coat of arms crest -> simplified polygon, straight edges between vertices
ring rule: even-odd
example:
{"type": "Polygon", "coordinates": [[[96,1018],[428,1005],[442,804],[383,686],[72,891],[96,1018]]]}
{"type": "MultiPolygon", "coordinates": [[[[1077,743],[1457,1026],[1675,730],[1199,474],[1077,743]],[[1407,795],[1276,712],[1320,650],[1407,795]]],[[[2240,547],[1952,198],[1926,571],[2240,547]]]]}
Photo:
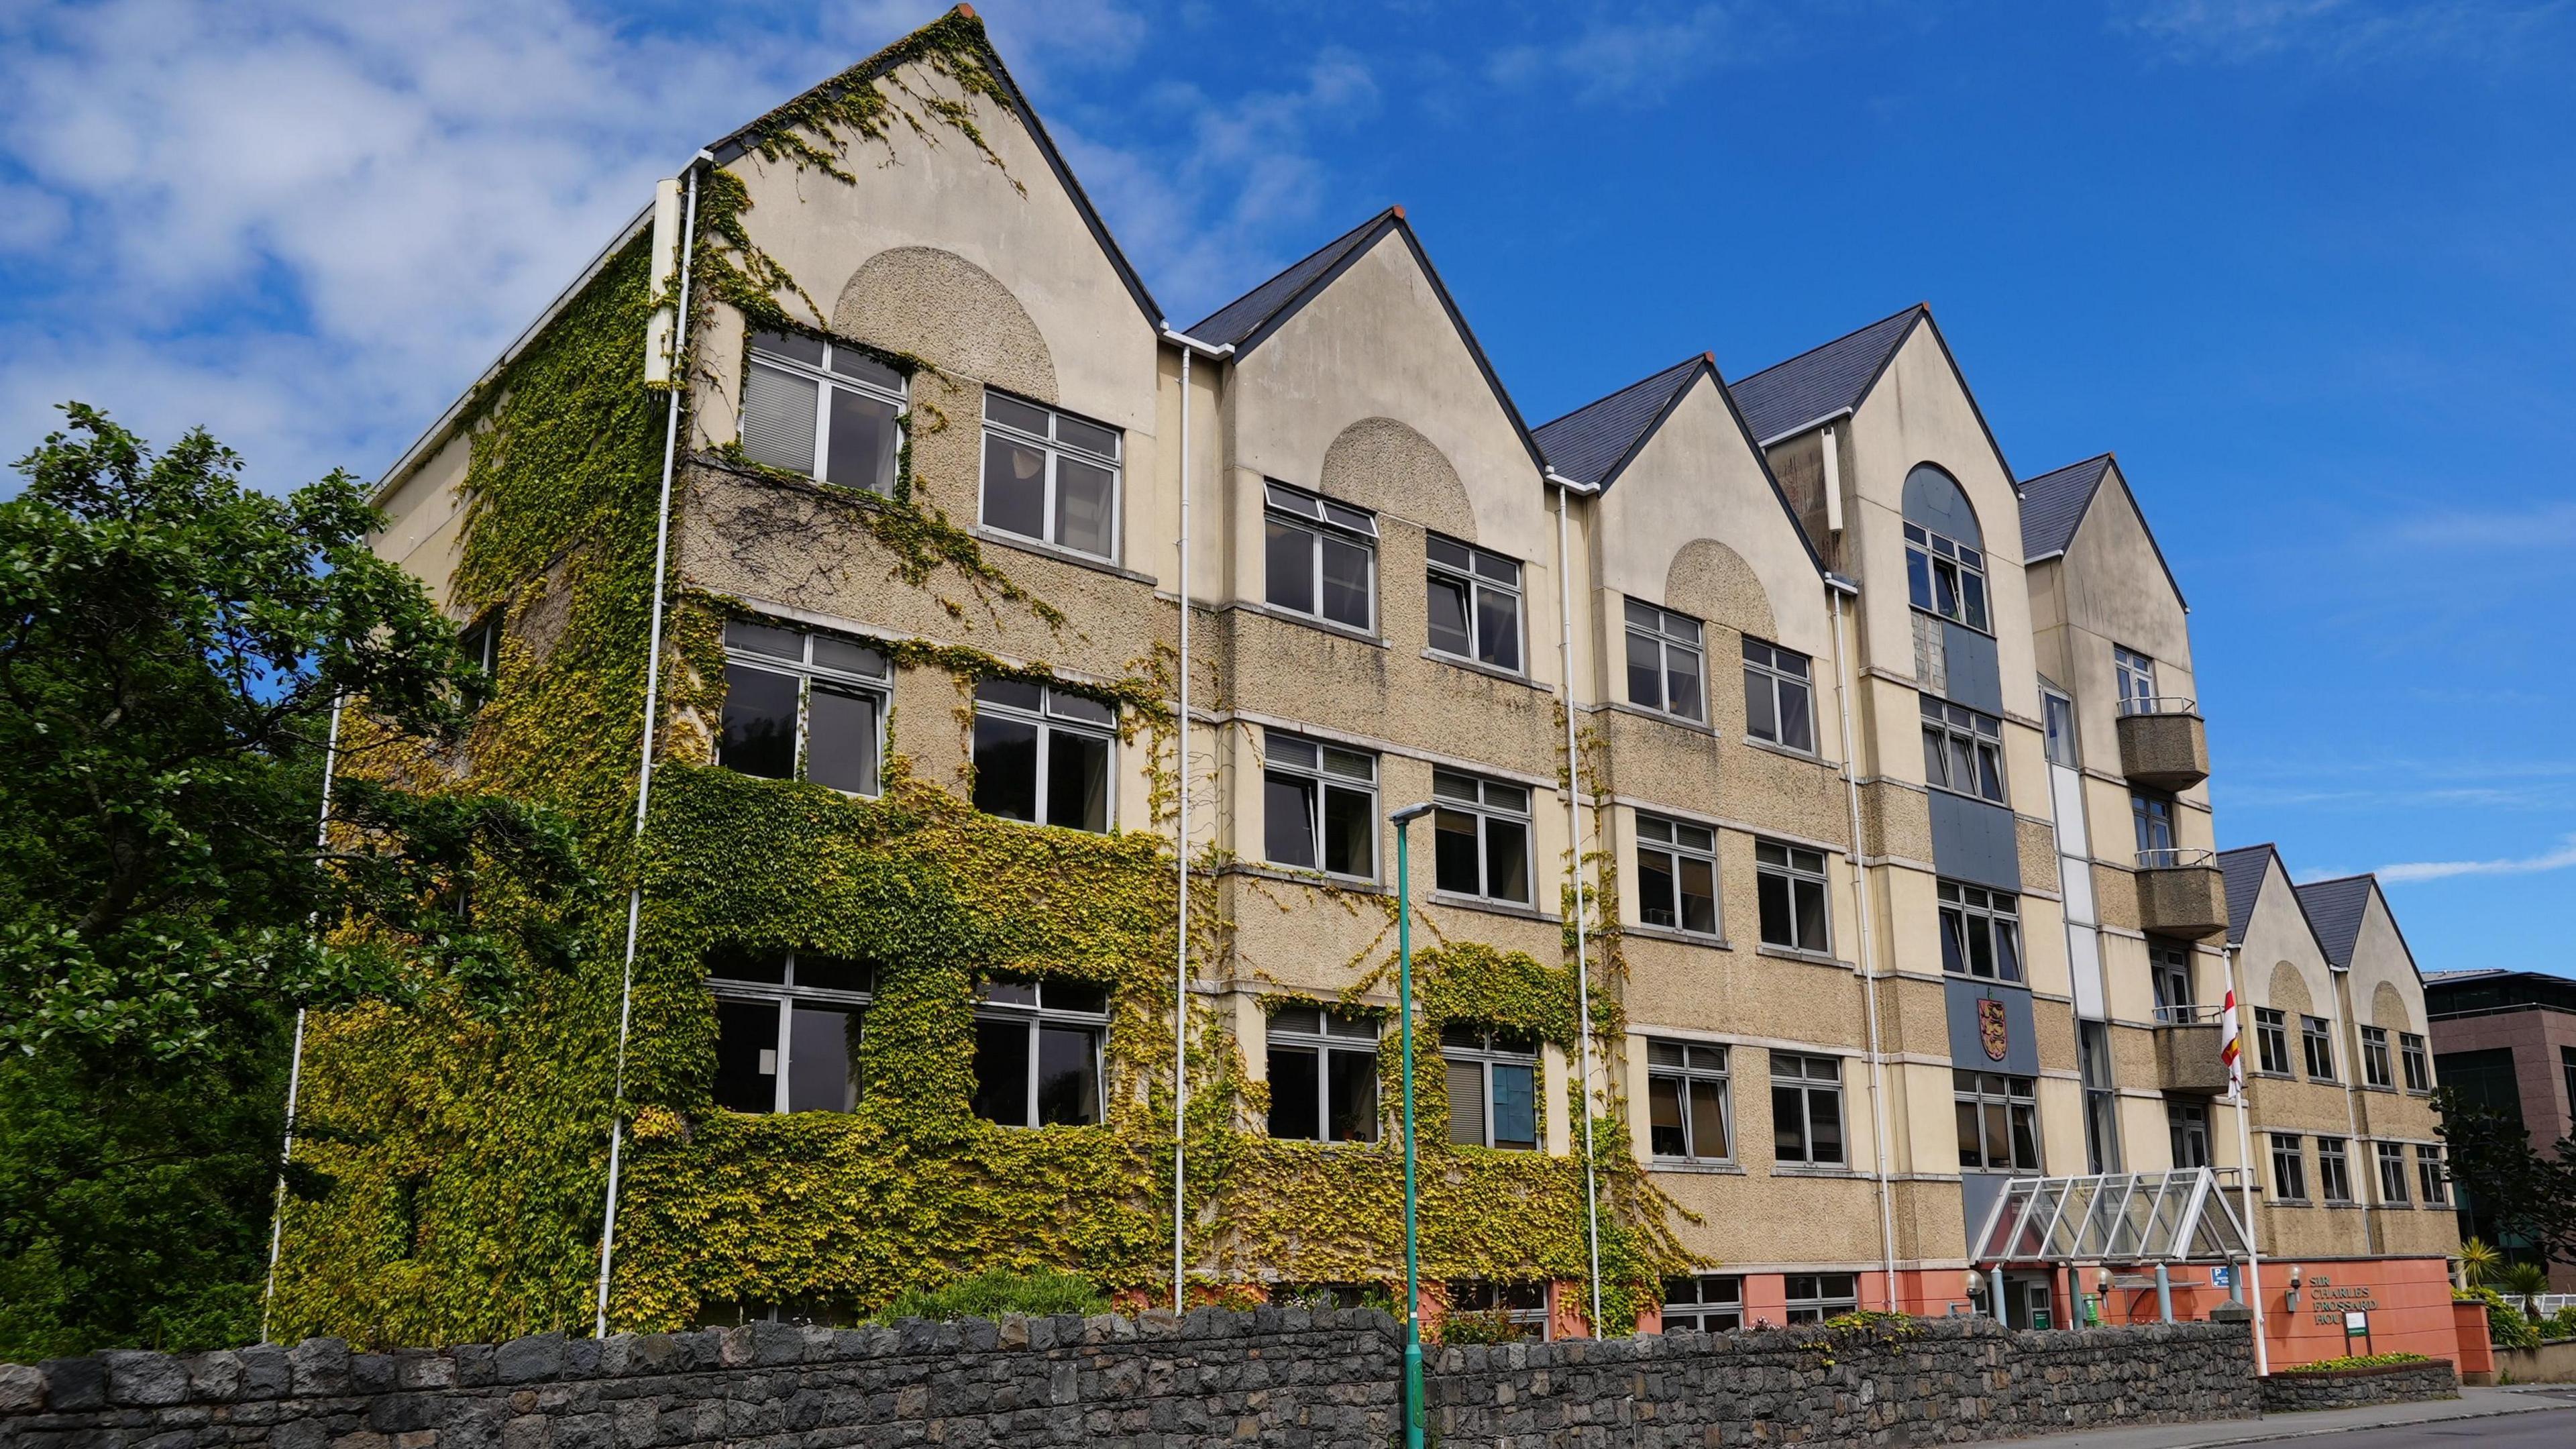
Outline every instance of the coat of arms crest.
{"type": "Polygon", "coordinates": [[[2000,1062],[2005,1059],[2009,1050],[2009,1036],[2005,1004],[2001,999],[1988,998],[1978,1001],[1978,1011],[1981,1042],[1989,1059],[2000,1062]]]}

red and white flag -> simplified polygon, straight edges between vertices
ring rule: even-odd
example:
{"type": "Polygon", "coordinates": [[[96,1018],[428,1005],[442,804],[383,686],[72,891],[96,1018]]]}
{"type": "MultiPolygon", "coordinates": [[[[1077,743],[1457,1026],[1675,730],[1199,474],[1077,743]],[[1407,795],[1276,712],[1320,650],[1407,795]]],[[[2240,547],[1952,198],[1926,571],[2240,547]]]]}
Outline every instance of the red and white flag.
{"type": "Polygon", "coordinates": [[[2220,1021],[2222,1042],[2222,1060],[2227,1069],[2229,1082],[2228,1094],[2231,1100],[2241,1096],[2243,1078],[2242,1055],[2238,1003],[2231,989],[2226,993],[2220,1021]]]}

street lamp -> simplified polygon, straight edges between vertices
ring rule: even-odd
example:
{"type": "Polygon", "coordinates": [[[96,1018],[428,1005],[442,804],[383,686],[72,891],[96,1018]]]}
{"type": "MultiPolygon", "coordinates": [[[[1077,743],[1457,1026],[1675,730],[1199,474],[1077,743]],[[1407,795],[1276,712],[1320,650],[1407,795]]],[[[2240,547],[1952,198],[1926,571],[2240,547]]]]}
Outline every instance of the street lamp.
{"type": "Polygon", "coordinates": [[[1406,1449],[1425,1449],[1424,1390],[1419,1308],[1415,1109],[1409,887],[1409,824],[1433,812],[1432,802],[1419,802],[1390,813],[1398,838],[1397,866],[1399,905],[1399,1015],[1404,1151],[1404,1230],[1406,1271],[1405,1416],[1406,1449]]]}

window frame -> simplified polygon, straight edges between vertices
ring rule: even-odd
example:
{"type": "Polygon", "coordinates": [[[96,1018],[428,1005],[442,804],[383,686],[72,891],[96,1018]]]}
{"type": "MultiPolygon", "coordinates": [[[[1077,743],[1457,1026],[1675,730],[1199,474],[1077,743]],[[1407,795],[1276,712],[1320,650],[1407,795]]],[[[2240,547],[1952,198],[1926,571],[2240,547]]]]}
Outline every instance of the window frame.
{"type": "Polygon", "coordinates": [[[1649,1159],[1655,1162],[1693,1164],[1734,1164],[1736,1141],[1731,1092],[1731,1051],[1725,1044],[1656,1038],[1645,1041],[1648,1083],[1646,1116],[1649,1140],[1649,1159]],[[1654,1118],[1658,1082],[1675,1082],[1684,1150],[1680,1154],[1665,1153],[1655,1143],[1655,1133],[1660,1129],[1654,1118]],[[1703,1152],[1692,1084],[1713,1084],[1723,1151],[1714,1154],[1703,1152]],[[1680,1062],[1657,1061],[1658,1051],[1680,1053],[1680,1062]]]}
{"type": "Polygon", "coordinates": [[[2424,1035],[2400,1031],[2398,1035],[2400,1064],[2405,1088],[2410,1093],[2429,1094],[2433,1087],[2432,1063],[2427,1039],[2424,1035]]]}
{"type": "Polygon", "coordinates": [[[1986,1174],[2037,1175],[2043,1172],[2044,1149],[2037,1120],[2036,1077],[1953,1068],[1953,1098],[1960,1171],[1986,1174]],[[1995,1166],[1990,1135],[1993,1108],[2001,1108],[2006,1163],[1995,1166]],[[1978,1161],[1972,1164],[1967,1159],[1970,1132],[1976,1135],[1978,1161]],[[2029,1152],[2025,1163],[2021,1149],[2026,1135],[2029,1152]]]}
{"type": "Polygon", "coordinates": [[[2257,1047],[2258,1074],[2294,1080],[2295,1075],[2288,1042],[2286,1013],[2284,1009],[2257,1007],[2253,1009],[2257,1047]]]}
{"type": "Polygon", "coordinates": [[[1640,810],[1635,816],[1635,850],[1638,878],[1637,905],[1640,924],[1715,941],[1723,941],[1725,926],[1721,875],[1718,862],[1716,830],[1712,827],[1640,810]],[[1704,864],[1709,872],[1709,925],[1704,929],[1688,925],[1683,867],[1686,862],[1704,864]],[[1648,917],[1647,888],[1648,855],[1663,856],[1666,876],[1672,883],[1673,921],[1661,923],[1648,917]],[[1705,847],[1686,837],[1692,835],[1706,837],[1705,847]]]}
{"type": "Polygon", "coordinates": [[[2170,867],[2180,863],[2179,829],[2179,803],[2175,797],[2165,792],[2133,788],[2131,792],[2133,832],[2139,867],[2149,869],[2170,867]]]}
{"type": "Polygon", "coordinates": [[[758,464],[800,473],[816,482],[892,499],[902,488],[904,479],[903,457],[909,439],[910,375],[875,349],[823,336],[754,328],[746,333],[744,344],[744,417],[749,415],[750,374],[753,367],[764,367],[816,385],[816,414],[811,431],[812,457],[804,468],[755,457],[758,464]],[[892,407],[895,447],[884,489],[831,479],[822,471],[829,466],[832,393],[837,388],[892,407]],[[900,388],[873,379],[832,370],[837,350],[845,350],[899,379],[900,388]],[[824,350],[821,361],[808,361],[765,344],[767,338],[813,342],[824,350]]]}
{"type": "Polygon", "coordinates": [[[1437,767],[1433,773],[1435,894],[1452,899],[1535,908],[1538,888],[1533,791],[1528,785],[1437,767]],[[1463,815],[1476,821],[1478,889],[1469,893],[1438,884],[1441,815],[1463,815]],[[1494,893],[1493,837],[1490,827],[1496,823],[1518,826],[1523,834],[1523,872],[1529,893],[1521,898],[1494,893]],[[1519,793],[1522,803],[1518,808],[1493,802],[1492,792],[1499,790],[1519,793]],[[1475,798],[1471,801],[1454,792],[1462,786],[1473,789],[1475,798]],[[1450,786],[1450,793],[1443,793],[1444,782],[1450,786]]]}
{"type": "Polygon", "coordinates": [[[2438,1144],[2416,1143],[2415,1148],[2417,1180],[2422,1204],[2427,1207],[2446,1207],[2452,1204],[2445,1148],[2438,1144]]]}
{"type": "Polygon", "coordinates": [[[1633,597],[1623,597],[1625,699],[1630,706],[1696,726],[1708,724],[1709,698],[1705,624],[1697,618],[1633,597]],[[1688,709],[1674,708],[1672,661],[1677,654],[1692,660],[1695,692],[1688,709]],[[1654,651],[1656,698],[1650,702],[1636,698],[1637,652],[1641,644],[1654,651]]]}
{"type": "Polygon", "coordinates": [[[1744,1281],[1741,1274],[1698,1273],[1665,1276],[1660,1283],[1660,1328],[1662,1332],[1691,1331],[1707,1333],[1734,1331],[1743,1327],[1744,1281]],[[1711,1319],[1730,1320],[1719,1326],[1710,1326],[1711,1319]],[[1688,1297],[1677,1296],[1677,1287],[1686,1288],[1688,1297]],[[1677,1320],[1691,1320],[1677,1327],[1677,1320]]]}
{"type": "Polygon", "coordinates": [[[1784,1321],[1788,1324],[1817,1323],[1857,1311],[1857,1273],[1791,1273],[1783,1275],[1784,1321]]]}
{"type": "Polygon", "coordinates": [[[1379,837],[1380,757],[1373,753],[1286,731],[1264,728],[1262,739],[1263,798],[1263,854],[1265,863],[1284,869],[1309,871],[1336,879],[1375,885],[1380,879],[1382,849],[1379,837]],[[1274,774],[1292,779],[1308,790],[1313,809],[1308,816],[1308,838],[1315,864],[1304,865],[1272,859],[1269,778],[1274,774]],[[1330,804],[1334,790],[1361,797],[1368,828],[1366,870],[1361,873],[1333,870],[1328,864],[1330,804]],[[1367,778],[1331,768],[1336,757],[1366,765],[1367,778]],[[1311,752],[1312,764],[1296,757],[1301,750],[1311,752]]]}
{"type": "Polygon", "coordinates": [[[981,1086],[979,1075],[968,1109],[978,1120],[999,1127],[1021,1130],[1042,1130],[1049,1127],[1097,1127],[1105,1124],[1109,1093],[1104,1048],[1110,1020],[1108,987],[997,973],[976,981],[972,1018],[978,1029],[975,1050],[980,1063],[983,1024],[992,1023],[1025,1023],[1024,1065],[1026,1121],[1010,1122],[983,1116],[980,1110],[981,1086]],[[1090,1120],[1075,1123],[1041,1121],[1042,1059],[1042,1031],[1047,1028],[1089,1032],[1093,1094],[1090,1120]],[[1048,986],[1098,993],[1103,1006],[1097,1011],[1046,1004],[1045,995],[1048,986]],[[994,1002],[991,989],[998,984],[1031,987],[1032,1003],[994,1002]]]}
{"type": "Polygon", "coordinates": [[[1272,1140],[1313,1142],[1324,1145],[1375,1144],[1383,1135],[1384,1103],[1379,1091],[1377,1067],[1385,1024],[1376,1018],[1336,1010],[1322,1002],[1282,1003],[1265,1015],[1264,1050],[1270,1066],[1265,1078],[1272,1088],[1272,1115],[1265,1121],[1265,1132],[1272,1140]],[[1310,1052],[1315,1056],[1317,1136],[1282,1135],[1277,1129],[1276,1054],[1283,1051],[1310,1052]],[[1368,1135],[1361,1137],[1334,1136],[1332,1057],[1343,1055],[1365,1057],[1369,1087],[1368,1135]],[[1314,1030],[1280,1023],[1294,1013],[1312,1013],[1316,1019],[1314,1030]]]}
{"type": "Polygon", "coordinates": [[[2016,894],[1941,878],[1935,889],[1945,975],[1972,980],[1992,980],[2020,984],[2028,977],[2016,894]],[[1982,972],[1975,970],[1975,945],[1982,938],[1993,970],[1982,972]]]}
{"type": "Polygon", "coordinates": [[[1123,558],[1124,451],[1124,430],[1053,405],[987,386],[978,456],[978,526],[1013,539],[1025,540],[1083,558],[1116,564],[1123,558]],[[991,447],[994,438],[1038,450],[1045,460],[1040,502],[1042,534],[1030,535],[991,521],[989,502],[991,447]],[[1095,552],[1050,535],[1060,533],[1060,464],[1066,460],[1105,470],[1110,474],[1110,493],[1106,509],[1110,537],[1107,552],[1095,552]],[[1022,425],[993,417],[995,399],[1044,413],[1048,418],[1046,435],[1037,435],[1022,425]],[[1115,451],[1104,454],[1084,444],[1060,440],[1060,420],[1107,433],[1115,451]]]}
{"type": "Polygon", "coordinates": [[[2353,1195],[2350,1168],[2349,1140],[2345,1138],[2321,1134],[2316,1137],[2320,1201],[2331,1204],[2352,1204],[2358,1201],[2353,1195]]]}
{"type": "Polygon", "coordinates": [[[2116,643],[2112,645],[2118,714],[2123,717],[2154,712],[2157,698],[2156,662],[2151,656],[2116,643]]]}
{"type": "Polygon", "coordinates": [[[1849,1118],[1844,1097],[1840,1058],[1826,1055],[1774,1051],[1769,1054],[1769,1075],[1773,1107],[1773,1163],[1795,1167],[1851,1169],[1849,1118]],[[1816,1154],[1814,1099],[1820,1094],[1833,1100],[1838,1156],[1828,1159],[1816,1154]],[[1782,1093],[1797,1092],[1799,1099],[1798,1129],[1802,1156],[1783,1156],[1780,1150],[1782,1093]],[[1825,1074],[1816,1073],[1821,1064],[1825,1074]]]}
{"type": "Polygon", "coordinates": [[[2299,1134],[2267,1133],[2274,1198],[2282,1202],[2308,1203],[2304,1139],[2299,1134]]]}
{"type": "Polygon", "coordinates": [[[1821,747],[1814,716],[1815,694],[1812,656],[1748,635],[1740,636],[1747,697],[1747,734],[1782,750],[1813,758],[1819,755],[1821,747]],[[1794,688],[1800,693],[1801,705],[1795,713],[1808,743],[1801,745],[1787,741],[1785,723],[1793,713],[1782,705],[1784,691],[1794,688]],[[1775,734],[1765,736],[1757,727],[1752,703],[1756,690],[1767,689],[1775,734]],[[1795,661],[1794,672],[1784,660],[1795,661]]]}
{"type": "Polygon", "coordinates": [[[1522,578],[1523,562],[1442,534],[1425,533],[1426,600],[1426,648],[1436,657],[1520,677],[1528,677],[1527,625],[1522,578]],[[1428,590],[1435,581],[1464,590],[1466,605],[1467,652],[1461,653],[1448,649],[1429,637],[1428,590]],[[1513,633],[1512,646],[1514,663],[1504,666],[1485,657],[1487,650],[1482,599],[1487,591],[1510,599],[1513,633]],[[1464,563],[1438,557],[1442,549],[1463,553],[1464,563]],[[1485,571],[1488,564],[1507,573],[1485,571]]]}
{"type": "Polygon", "coordinates": [[[725,762],[726,708],[717,709],[715,751],[717,766],[758,778],[786,779],[813,783],[810,772],[814,693],[818,684],[833,693],[864,695],[872,705],[872,737],[869,742],[869,787],[852,792],[826,783],[823,787],[854,798],[875,798],[883,794],[885,758],[893,679],[890,656],[876,644],[763,617],[746,616],[726,620],[723,646],[727,677],[727,708],[732,703],[732,672],[740,668],[793,679],[798,687],[792,770],[787,776],[760,775],[725,762]],[[797,635],[802,656],[794,661],[737,642],[737,626],[797,635]],[[824,645],[837,645],[875,662],[876,674],[845,665],[816,662],[824,645]]]}
{"type": "Polygon", "coordinates": [[[2044,756],[2053,764],[2080,769],[2080,745],[2072,697],[2053,689],[2042,689],[2044,756]]]}
{"type": "Polygon", "coordinates": [[[2085,1099],[2088,1169],[2095,1174],[2119,1171],[2124,1160],[2118,1121],[2118,1100],[2107,1022],[2079,1017],[2077,1036],[2079,1076],[2085,1099]]]}
{"type": "Polygon", "coordinates": [[[2169,1098],[2166,1103],[2169,1134],[2169,1150],[2172,1166],[2177,1169],[2215,1166],[2209,1116],[2209,1105],[2205,1100],[2169,1098]],[[2196,1138],[2199,1147],[2198,1162],[2184,1161],[2187,1154],[2175,1149],[2196,1138]]]}
{"type": "Polygon", "coordinates": [[[1906,543],[1909,604],[1912,608],[1994,637],[1991,590],[1983,547],[1958,542],[1909,520],[1902,524],[1906,543]],[[1945,611],[1938,606],[1938,579],[1945,567],[1949,570],[1952,596],[1958,612],[1945,611]]]}
{"type": "Polygon", "coordinates": [[[2408,1170],[2403,1143],[2381,1141],[2372,1143],[2374,1165],[2377,1178],[2378,1200],[2383,1206],[2410,1206],[2408,1170]]]}
{"type": "Polygon", "coordinates": [[[2193,967],[2193,951],[2149,936],[2146,943],[2150,969],[2151,996],[2155,1019],[2159,1025],[2191,1025],[2200,1019],[2193,967]]]}
{"type": "Polygon", "coordinates": [[[2395,1090],[2395,1070],[2389,1049],[2388,1032],[2382,1027],[2364,1025],[2357,1028],[2363,1087],[2368,1089],[2395,1090]]]}
{"type": "MultiPolygon", "coordinates": [[[[990,709],[1002,720],[1037,726],[1033,787],[1036,818],[1025,820],[988,809],[970,794],[970,804],[981,813],[1029,825],[1080,830],[1086,833],[1113,834],[1118,830],[1120,724],[1117,707],[1074,691],[1028,681],[987,679],[976,686],[970,710],[978,724],[990,709]],[[1103,821],[1097,830],[1087,825],[1061,823],[1050,819],[1052,739],[1058,731],[1105,742],[1103,821]],[[985,697],[988,687],[1024,684],[1040,691],[1037,709],[985,697]],[[1055,706],[1059,697],[1077,699],[1108,712],[1106,724],[1074,714],[1059,713],[1055,706]]],[[[978,770],[977,788],[980,793],[982,741],[969,729],[969,760],[978,770]]]]}
{"type": "Polygon", "coordinates": [[[2301,1017],[2303,1058],[2307,1079],[2316,1082],[2339,1083],[2341,1079],[2336,1075],[2330,1019],[2302,1013],[2301,1017]]]}
{"type": "Polygon", "coordinates": [[[1547,1123],[1544,1042],[1534,1033],[1524,1033],[1474,1022],[1443,1022],[1436,1035],[1446,1084],[1460,1066],[1475,1066],[1482,1095],[1480,1111],[1481,1142],[1464,1142],[1457,1137],[1458,1119],[1453,1096],[1450,1106],[1450,1142],[1456,1146],[1478,1146],[1488,1150],[1543,1153],[1547,1150],[1547,1123]],[[1532,1089],[1531,1112],[1532,1140],[1526,1144],[1498,1142],[1495,1130],[1495,1067],[1529,1070],[1532,1089]],[[1502,1043],[1527,1040],[1527,1051],[1502,1043]],[[1471,1045],[1454,1038],[1472,1034],[1478,1041],[1471,1045]]]}
{"type": "MultiPolygon", "coordinates": [[[[852,1018],[858,1037],[848,1043],[850,1107],[842,1108],[809,1108],[805,1111],[855,1111],[863,1098],[861,1045],[865,1035],[864,1017],[876,998],[878,967],[866,961],[793,951],[757,954],[762,961],[777,961],[780,980],[719,974],[722,965],[710,963],[705,980],[710,998],[720,1008],[724,1005],[775,1005],[777,1013],[773,1053],[773,1106],[764,1112],[740,1107],[719,1107],[746,1115],[793,1115],[794,1015],[798,1006],[843,1012],[852,1018]],[[797,980],[799,965],[806,959],[837,961],[864,970],[867,987],[842,988],[808,985],[797,980]]],[[[717,1032],[722,1040],[721,1016],[717,1032]]]]}
{"type": "Polygon", "coordinates": [[[1926,750],[1925,767],[1927,787],[1963,797],[2009,806],[2010,788],[2001,736],[2000,719],[1929,693],[1919,693],[1919,711],[1926,750]],[[1970,782],[1972,788],[1962,788],[1953,777],[1963,748],[1970,769],[1991,767],[1994,793],[1986,793],[1982,780],[1970,782]]]}
{"type": "Polygon", "coordinates": [[[1264,478],[1263,602],[1268,609],[1336,628],[1376,637],[1380,617],[1379,534],[1375,514],[1277,480],[1264,478]],[[1366,558],[1366,620],[1356,625],[1325,612],[1324,545],[1328,538],[1358,548],[1366,558]],[[1314,608],[1304,610],[1273,597],[1271,570],[1271,529],[1273,525],[1302,533],[1307,537],[1308,583],[1314,608]]]}
{"type": "Polygon", "coordinates": [[[1543,1280],[1504,1281],[1488,1279],[1454,1279],[1445,1284],[1448,1311],[1470,1313],[1504,1312],[1509,1322],[1535,1341],[1548,1341],[1552,1333],[1552,1317],[1548,1305],[1548,1284],[1543,1280]],[[1507,1301],[1516,1298],[1523,1298],[1535,1293],[1536,1303],[1507,1301]],[[1462,1298],[1485,1300],[1480,1302],[1461,1302],[1462,1298]]]}
{"type": "Polygon", "coordinates": [[[1756,838],[1757,939],[1762,948],[1820,960],[1833,960],[1832,884],[1825,851],[1784,841],[1756,838]],[[1785,942],[1772,939],[1770,899],[1762,887],[1765,879],[1782,882],[1791,940],[1785,942]],[[1813,947],[1800,940],[1800,888],[1812,888],[1817,904],[1815,918],[1822,927],[1825,939],[1813,947]],[[1802,863],[1801,856],[1814,859],[1812,868],[1802,863]]]}

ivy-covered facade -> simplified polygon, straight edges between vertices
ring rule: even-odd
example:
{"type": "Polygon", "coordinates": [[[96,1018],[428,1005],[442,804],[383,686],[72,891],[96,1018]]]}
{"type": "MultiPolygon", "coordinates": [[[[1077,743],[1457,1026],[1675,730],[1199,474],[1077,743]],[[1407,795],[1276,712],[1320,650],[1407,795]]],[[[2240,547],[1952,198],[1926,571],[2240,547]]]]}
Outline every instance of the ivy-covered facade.
{"type": "MultiPolygon", "coordinates": [[[[462,624],[497,630],[498,686],[463,756],[423,768],[542,799],[580,822],[599,880],[584,952],[500,1018],[368,1009],[318,1020],[308,1037],[300,1151],[336,1185],[287,1211],[274,1330],[417,1344],[593,1325],[645,1331],[771,1315],[839,1321],[984,1267],[1070,1268],[1143,1305],[1187,1301],[1392,1295],[1403,1279],[1395,1034],[1396,807],[1436,802],[1410,830],[1428,1311],[1478,1309],[1556,1333],[1896,1307],[1947,1311],[1977,1190],[1951,1152],[1964,1047],[1952,998],[2001,999],[2030,1161],[2004,1136],[2002,1170],[2083,1170],[2073,986],[2045,791],[1983,803],[2020,909],[2009,977],[1942,966],[1960,836],[1916,752],[1924,627],[1905,596],[1912,459],[1936,455],[2000,536],[2019,497],[1929,331],[1880,366],[1917,392],[1897,439],[1867,435],[1891,403],[1824,419],[1847,465],[1802,483],[1819,430],[1770,439],[1702,358],[1539,429],[1527,427],[1398,207],[1185,329],[1169,324],[963,7],[711,147],[385,479],[383,550],[422,574],[462,624]]],[[[1988,539],[1991,612],[1951,653],[2013,696],[1986,713],[1999,773],[2044,777],[2032,625],[2012,542],[1988,539]]],[[[2148,1041],[2148,1011],[2122,996],[2098,1015],[2148,1041]]]]}

